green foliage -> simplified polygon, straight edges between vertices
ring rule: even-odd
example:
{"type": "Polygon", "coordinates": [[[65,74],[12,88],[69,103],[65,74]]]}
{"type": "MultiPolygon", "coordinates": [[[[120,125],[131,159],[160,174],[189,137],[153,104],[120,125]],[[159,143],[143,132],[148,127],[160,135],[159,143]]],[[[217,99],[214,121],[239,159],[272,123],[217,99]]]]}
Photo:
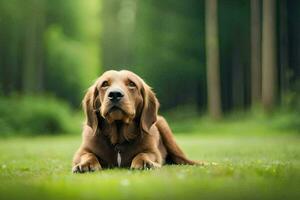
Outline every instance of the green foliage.
{"type": "Polygon", "coordinates": [[[228,2],[224,1],[219,1],[219,25],[220,69],[222,101],[222,106],[224,111],[244,108],[250,105],[250,80],[250,51],[250,35],[251,31],[250,22],[250,11],[251,9],[249,0],[241,0],[237,1],[232,1],[228,2]]]}
{"type": "Polygon", "coordinates": [[[23,96],[14,96],[7,98],[0,98],[0,134],[1,136],[17,134],[22,135],[52,134],[63,133],[79,132],[80,128],[80,122],[76,114],[72,112],[68,104],[62,102],[55,99],[51,97],[23,96]]]}
{"type": "Polygon", "coordinates": [[[204,59],[204,36],[203,1],[195,0],[189,0],[188,3],[183,1],[164,1],[162,4],[155,1],[145,1],[141,2],[140,8],[137,12],[138,18],[137,18],[136,47],[137,54],[135,64],[135,70],[145,78],[154,89],[161,103],[163,109],[174,107],[179,104],[196,104],[199,97],[197,91],[204,91],[205,80],[204,59]],[[157,16],[160,16],[158,21],[157,16]],[[193,5],[191,8],[189,5],[193,5]]]}
{"type": "Polygon", "coordinates": [[[82,98],[84,91],[99,74],[101,67],[100,60],[100,29],[101,23],[100,18],[101,0],[95,0],[84,1],[80,0],[27,0],[29,1],[16,0],[8,1],[0,0],[0,25],[1,29],[0,38],[1,43],[0,52],[0,91],[5,95],[16,93],[34,94],[51,93],[70,102],[73,106],[78,107],[82,98]]]}
{"type": "Polygon", "coordinates": [[[67,38],[59,27],[53,26],[48,30],[47,35],[48,61],[48,65],[46,70],[47,74],[46,80],[48,89],[54,92],[59,96],[67,100],[77,107],[78,107],[79,103],[81,100],[86,89],[97,76],[98,72],[97,66],[99,65],[96,54],[98,53],[97,49],[93,46],[82,44],[81,42],[67,38]]]}
{"type": "MultiPolygon", "coordinates": [[[[103,44],[103,61],[105,69],[129,69],[138,73],[154,88],[161,103],[163,111],[184,105],[198,105],[202,110],[206,109],[207,92],[205,62],[205,36],[204,21],[206,12],[204,0],[194,0],[178,1],[166,0],[162,1],[152,0],[139,1],[131,0],[104,0],[103,44]]],[[[221,100],[223,111],[228,112],[238,109],[249,109],[252,103],[251,88],[255,88],[251,80],[251,76],[261,77],[259,69],[256,75],[251,75],[251,47],[251,31],[255,27],[251,21],[252,1],[246,0],[237,1],[217,1],[218,12],[217,13],[219,37],[221,100]]],[[[278,1],[276,9],[277,16],[275,26],[277,61],[275,73],[279,80],[274,84],[279,92],[284,92],[294,85],[294,81],[299,79],[299,35],[299,14],[297,10],[299,3],[295,1],[278,1]]],[[[258,27],[262,27],[262,5],[260,0],[258,11],[260,18],[258,27]]],[[[279,95],[274,97],[279,101],[279,95]]],[[[259,43],[263,41],[256,39],[259,43]]]]}
{"type": "Polygon", "coordinates": [[[111,169],[93,173],[72,175],[71,170],[71,160],[73,154],[80,144],[80,136],[72,137],[42,137],[22,139],[12,138],[0,140],[0,199],[42,199],[91,199],[199,199],[273,199],[299,199],[300,163],[300,137],[291,134],[281,135],[274,135],[270,132],[265,136],[252,134],[244,135],[227,135],[217,134],[191,135],[187,132],[190,136],[181,135],[177,137],[178,142],[190,158],[208,161],[208,165],[199,167],[187,166],[165,166],[161,169],[156,170],[134,171],[126,169],[111,169]]]}
{"type": "Polygon", "coordinates": [[[130,0],[127,6],[123,6],[122,1],[116,1],[112,4],[110,0],[104,0],[107,4],[108,8],[115,12],[106,12],[105,18],[114,19],[125,10],[130,14],[132,11],[134,17],[130,25],[134,27],[133,33],[127,36],[122,27],[128,26],[126,21],[122,20],[106,20],[103,26],[103,33],[105,42],[103,46],[104,55],[103,60],[106,69],[117,69],[126,68],[134,71],[144,78],[149,85],[153,87],[159,98],[162,109],[166,110],[182,104],[194,104],[205,99],[204,41],[204,14],[203,0],[174,1],[169,0],[159,1],[153,0],[141,1],[137,1],[136,5],[130,0]],[[126,38],[130,43],[128,48],[124,43],[118,42],[121,38],[126,38]],[[127,57],[123,58],[124,53],[127,57]],[[200,96],[197,91],[201,92],[200,96]]]}
{"type": "Polygon", "coordinates": [[[218,133],[226,135],[230,134],[242,135],[253,134],[264,135],[269,133],[284,134],[292,132],[296,134],[300,134],[300,128],[299,113],[286,108],[287,107],[279,108],[272,113],[268,114],[264,113],[261,107],[254,108],[250,111],[246,112],[242,111],[236,111],[225,115],[224,119],[217,121],[217,122],[205,115],[201,117],[197,117],[197,113],[195,113],[195,108],[191,107],[181,107],[176,110],[167,112],[164,114],[170,122],[173,131],[179,133],[183,133],[187,132],[194,133],[211,134],[218,133]]]}
{"type": "Polygon", "coordinates": [[[92,0],[85,2],[79,0],[73,1],[48,1],[48,11],[54,15],[45,33],[47,62],[46,75],[46,88],[67,100],[77,107],[78,107],[84,93],[86,89],[99,74],[100,64],[99,55],[100,35],[100,5],[99,0],[92,0]],[[57,5],[61,5],[62,9],[57,9],[57,5]]]}

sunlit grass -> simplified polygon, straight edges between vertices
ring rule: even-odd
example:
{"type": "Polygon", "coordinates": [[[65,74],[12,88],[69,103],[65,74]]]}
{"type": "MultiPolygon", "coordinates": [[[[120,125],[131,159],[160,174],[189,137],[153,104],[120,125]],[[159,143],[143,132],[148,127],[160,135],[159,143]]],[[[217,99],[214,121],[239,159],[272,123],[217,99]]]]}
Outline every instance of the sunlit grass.
{"type": "Polygon", "coordinates": [[[126,169],[113,169],[87,174],[71,174],[71,159],[74,152],[80,143],[80,136],[63,136],[28,138],[8,138],[0,141],[0,199],[7,199],[143,199],[242,199],[300,199],[298,185],[300,178],[300,136],[293,134],[276,135],[239,134],[186,134],[182,133],[176,136],[180,144],[190,158],[218,163],[199,167],[189,166],[165,166],[161,169],[144,171],[134,171],[126,169]]]}

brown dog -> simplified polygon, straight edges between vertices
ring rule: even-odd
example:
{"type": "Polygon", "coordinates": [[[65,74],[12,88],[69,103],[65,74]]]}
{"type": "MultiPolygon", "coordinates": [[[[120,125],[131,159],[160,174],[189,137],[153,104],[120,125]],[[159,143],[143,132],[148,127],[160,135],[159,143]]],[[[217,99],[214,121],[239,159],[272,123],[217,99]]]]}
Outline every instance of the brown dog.
{"type": "Polygon", "coordinates": [[[140,77],[133,73],[128,71],[123,70],[121,71],[107,71],[89,88],[83,100],[83,106],[86,117],[86,122],[84,126],[82,135],[83,139],[82,144],[74,156],[72,171],[75,173],[99,170],[103,168],[118,167],[129,167],[133,169],[157,168],[166,163],[171,164],[197,164],[197,162],[188,160],[175,141],[172,133],[165,119],[157,114],[159,106],[158,101],[151,89],[140,77]]]}

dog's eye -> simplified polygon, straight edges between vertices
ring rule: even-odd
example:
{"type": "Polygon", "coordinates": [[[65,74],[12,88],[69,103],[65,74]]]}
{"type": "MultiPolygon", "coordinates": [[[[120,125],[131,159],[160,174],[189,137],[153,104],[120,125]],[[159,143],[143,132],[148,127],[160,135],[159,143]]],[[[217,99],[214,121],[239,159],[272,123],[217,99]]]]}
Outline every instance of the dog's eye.
{"type": "Polygon", "coordinates": [[[128,87],[131,88],[135,88],[136,86],[136,84],[134,82],[130,81],[129,80],[128,87]]]}
{"type": "Polygon", "coordinates": [[[104,81],[101,86],[103,88],[110,86],[109,85],[108,81],[104,81]]]}

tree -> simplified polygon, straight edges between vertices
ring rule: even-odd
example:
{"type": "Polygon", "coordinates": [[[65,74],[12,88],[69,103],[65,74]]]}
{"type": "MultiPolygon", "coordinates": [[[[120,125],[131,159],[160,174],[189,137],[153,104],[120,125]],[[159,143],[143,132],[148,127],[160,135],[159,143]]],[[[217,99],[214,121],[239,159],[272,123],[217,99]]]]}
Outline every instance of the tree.
{"type": "Polygon", "coordinates": [[[262,100],[264,108],[268,111],[272,110],[275,102],[277,81],[276,76],[277,72],[276,67],[277,64],[276,59],[276,31],[275,27],[276,23],[275,0],[263,0],[263,11],[262,44],[262,100]]]}
{"type": "Polygon", "coordinates": [[[257,103],[261,101],[261,34],[260,13],[260,0],[251,0],[251,103],[253,104],[257,103]]]}
{"type": "Polygon", "coordinates": [[[111,14],[104,18],[106,22],[103,23],[102,42],[105,69],[128,69],[133,71],[140,75],[154,90],[161,104],[160,110],[167,110],[179,106],[183,106],[196,112],[196,105],[199,109],[203,109],[206,101],[206,79],[204,58],[205,54],[204,25],[204,1],[195,0],[179,1],[169,0],[159,1],[155,0],[141,1],[132,0],[124,1],[129,4],[125,7],[128,13],[137,14],[134,21],[135,26],[133,31],[122,30],[122,34],[119,30],[123,27],[129,29],[133,24],[129,26],[121,23],[129,23],[129,21],[117,20],[120,24],[116,24],[113,19],[122,12],[122,5],[119,12],[115,11],[109,12],[105,5],[111,6],[115,1],[105,0],[103,14],[111,14]],[[127,36],[124,32],[131,33],[127,36]],[[127,40],[127,43],[121,42],[127,40]],[[129,2],[136,2],[136,4],[129,2]]]}
{"type": "Polygon", "coordinates": [[[215,119],[221,118],[222,114],[221,101],[220,80],[219,57],[219,52],[218,29],[218,25],[217,4],[217,0],[206,0],[205,9],[205,18],[206,40],[206,51],[207,73],[207,80],[208,102],[208,108],[210,116],[215,119]]]}
{"type": "Polygon", "coordinates": [[[45,28],[44,23],[45,25],[45,15],[44,0],[32,0],[27,6],[25,10],[26,16],[26,21],[25,23],[27,27],[24,32],[24,56],[23,54],[24,63],[22,73],[22,85],[23,93],[28,94],[36,93],[38,90],[42,90],[43,80],[42,80],[43,62],[43,33],[45,28]]]}
{"type": "MultiPolygon", "coordinates": [[[[284,97],[284,96],[288,87],[288,78],[287,74],[289,66],[289,47],[288,42],[289,44],[289,39],[288,34],[289,36],[288,27],[288,15],[287,4],[287,0],[282,0],[278,3],[280,3],[279,8],[279,59],[280,60],[279,67],[279,80],[280,84],[279,86],[280,96],[280,100],[282,104],[284,97]]],[[[296,21],[298,20],[294,18],[293,18],[292,19],[296,21]]]]}
{"type": "Polygon", "coordinates": [[[86,2],[79,0],[29,0],[25,2],[20,0],[6,1],[0,0],[0,39],[1,43],[0,48],[0,94],[9,95],[14,93],[27,94],[36,94],[51,93],[60,98],[67,100],[77,107],[80,103],[85,90],[99,74],[100,68],[100,14],[101,0],[90,0],[86,2]]]}

